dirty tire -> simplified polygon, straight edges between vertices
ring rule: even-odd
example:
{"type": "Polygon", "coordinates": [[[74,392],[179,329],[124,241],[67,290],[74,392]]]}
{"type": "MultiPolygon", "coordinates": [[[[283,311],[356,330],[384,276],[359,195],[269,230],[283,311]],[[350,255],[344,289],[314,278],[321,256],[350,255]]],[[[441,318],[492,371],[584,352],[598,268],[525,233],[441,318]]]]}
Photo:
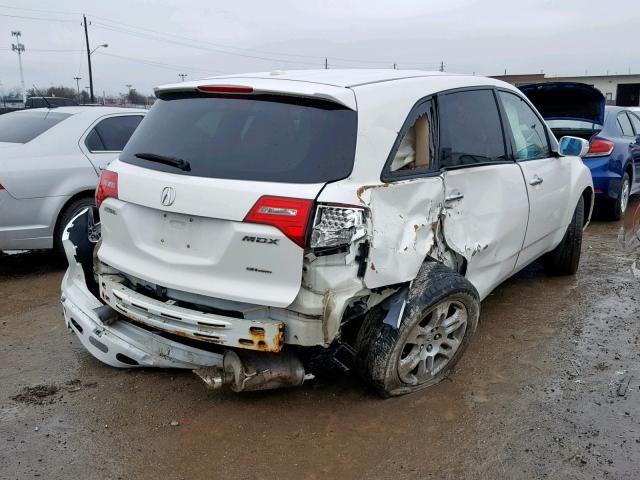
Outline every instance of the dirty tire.
{"type": "Polygon", "coordinates": [[[631,187],[631,183],[629,174],[625,172],[622,178],[620,189],[617,198],[608,201],[606,205],[606,215],[607,219],[615,221],[620,220],[623,216],[628,205],[631,187]]]}
{"type": "Polygon", "coordinates": [[[553,250],[545,255],[543,261],[546,272],[552,275],[574,275],[578,269],[581,252],[583,227],[584,223],[584,197],[580,197],[571,221],[560,244],[553,250]]]}
{"type": "Polygon", "coordinates": [[[64,249],[62,243],[62,236],[65,228],[75,215],[76,216],[83,208],[94,206],[96,201],[91,197],[82,197],[75,200],[68,205],[66,207],[59,216],[55,231],[54,232],[54,249],[58,258],[63,260],[66,259],[64,249]]]}
{"type": "Polygon", "coordinates": [[[433,262],[425,262],[412,284],[399,328],[383,323],[387,311],[380,307],[374,308],[366,315],[357,337],[356,344],[357,352],[356,367],[363,380],[384,397],[395,396],[414,392],[435,384],[446,378],[465,350],[477,326],[480,309],[479,295],[471,283],[462,276],[441,264],[433,262]],[[438,340],[442,344],[434,348],[430,342],[435,342],[433,325],[437,323],[435,314],[443,309],[454,312],[450,318],[464,311],[466,322],[462,331],[462,327],[438,340]],[[415,374],[405,372],[401,375],[403,363],[414,351],[424,355],[430,346],[431,355],[435,355],[442,367],[432,375],[428,371],[428,361],[421,375],[422,361],[417,365],[415,374]],[[449,335],[456,335],[457,348],[451,350],[444,350],[445,340],[450,342],[449,335]],[[424,350],[414,343],[416,338],[425,343],[424,350]],[[416,336],[416,332],[427,332],[431,330],[429,334],[416,336]],[[439,352],[449,352],[450,358],[439,352]],[[414,380],[407,382],[407,375],[414,380]]]}

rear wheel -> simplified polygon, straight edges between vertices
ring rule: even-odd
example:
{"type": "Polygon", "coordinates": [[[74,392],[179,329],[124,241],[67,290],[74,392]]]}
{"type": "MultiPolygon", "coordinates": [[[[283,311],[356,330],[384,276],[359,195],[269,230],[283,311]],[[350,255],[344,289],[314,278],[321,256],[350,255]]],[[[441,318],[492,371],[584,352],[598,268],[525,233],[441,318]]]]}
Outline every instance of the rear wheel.
{"type": "Polygon", "coordinates": [[[444,266],[434,262],[426,262],[411,286],[399,328],[384,322],[386,311],[381,308],[375,308],[368,313],[358,334],[356,364],[361,377],[383,397],[394,396],[414,392],[435,384],[446,378],[463,353],[476,329],[480,310],[480,303],[477,291],[464,277],[444,266]]]}
{"type": "Polygon", "coordinates": [[[560,244],[552,251],[547,254],[543,259],[546,272],[554,275],[574,275],[578,269],[581,252],[583,227],[584,225],[584,197],[580,197],[571,221],[560,244]]]}
{"type": "Polygon", "coordinates": [[[86,208],[91,207],[95,205],[95,200],[91,197],[81,197],[71,202],[61,213],[54,233],[54,249],[59,258],[65,258],[65,254],[62,242],[62,236],[67,225],[76,215],[86,208]]]}
{"type": "Polygon", "coordinates": [[[621,184],[619,193],[617,198],[612,200],[607,207],[608,207],[608,218],[612,220],[620,220],[623,216],[627,208],[629,200],[631,188],[631,180],[628,173],[624,173],[621,184]]]}

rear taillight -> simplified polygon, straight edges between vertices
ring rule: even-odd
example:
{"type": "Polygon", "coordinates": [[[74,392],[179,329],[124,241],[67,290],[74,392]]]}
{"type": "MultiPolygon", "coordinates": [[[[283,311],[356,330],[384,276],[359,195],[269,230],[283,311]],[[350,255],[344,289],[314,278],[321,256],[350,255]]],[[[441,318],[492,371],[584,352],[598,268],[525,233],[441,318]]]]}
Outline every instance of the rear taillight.
{"type": "Polygon", "coordinates": [[[0,184],[0,190],[4,190],[4,188],[2,184],[0,184]]]}
{"type": "Polygon", "coordinates": [[[105,170],[101,172],[99,183],[96,189],[95,196],[96,207],[99,208],[103,201],[108,198],[118,198],[118,173],[111,171],[105,170]]]}
{"type": "Polygon", "coordinates": [[[316,249],[329,248],[345,246],[365,236],[367,232],[366,227],[366,221],[367,215],[366,210],[360,207],[337,205],[318,205],[312,228],[310,246],[316,249]]]}
{"type": "Polygon", "coordinates": [[[271,196],[261,196],[244,219],[244,222],[272,225],[282,231],[285,235],[302,248],[304,248],[307,228],[309,221],[309,217],[313,204],[313,200],[271,196]]]}
{"type": "Polygon", "coordinates": [[[602,139],[596,138],[590,141],[590,147],[586,157],[598,157],[607,156],[611,154],[615,146],[614,142],[602,139]]]}

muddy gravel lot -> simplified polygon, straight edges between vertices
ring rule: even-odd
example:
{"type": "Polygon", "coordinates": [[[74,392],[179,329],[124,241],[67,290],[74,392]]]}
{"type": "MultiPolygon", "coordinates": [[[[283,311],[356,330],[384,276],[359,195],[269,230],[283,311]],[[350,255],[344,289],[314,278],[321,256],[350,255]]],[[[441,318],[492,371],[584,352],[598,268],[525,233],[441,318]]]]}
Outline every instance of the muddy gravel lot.
{"type": "Polygon", "coordinates": [[[640,208],[637,198],[631,205],[625,222],[611,223],[594,221],[585,234],[582,262],[576,278],[549,278],[534,264],[501,286],[483,303],[480,324],[472,344],[450,379],[424,392],[382,401],[366,389],[353,374],[338,372],[295,389],[241,395],[208,391],[196,376],[187,371],[119,370],[102,365],[91,357],[65,327],[59,302],[59,285],[64,271],[49,254],[39,252],[0,257],[0,478],[93,479],[302,478],[381,478],[640,479],[640,236],[634,235],[633,213],[640,208]]]}

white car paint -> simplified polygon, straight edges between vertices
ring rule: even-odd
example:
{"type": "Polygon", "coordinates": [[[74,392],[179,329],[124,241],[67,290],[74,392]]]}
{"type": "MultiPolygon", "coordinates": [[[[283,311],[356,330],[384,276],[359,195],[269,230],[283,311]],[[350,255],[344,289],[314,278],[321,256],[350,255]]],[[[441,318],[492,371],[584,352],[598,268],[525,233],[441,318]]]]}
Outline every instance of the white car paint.
{"type": "Polygon", "coordinates": [[[93,106],[89,107],[60,107],[53,109],[29,109],[4,114],[3,118],[10,119],[39,112],[53,112],[69,114],[70,116],[27,143],[1,143],[0,170],[0,215],[0,250],[46,249],[53,247],[53,235],[57,220],[67,204],[78,195],[91,196],[96,186],[100,170],[116,159],[119,152],[90,153],[84,143],[84,139],[95,125],[106,118],[129,115],[145,116],[146,111],[140,109],[93,106]]]}
{"type": "MultiPolygon", "coordinates": [[[[593,191],[590,172],[578,157],[558,157],[528,162],[509,162],[442,171],[428,176],[387,183],[381,181],[381,173],[403,123],[417,101],[440,92],[469,87],[503,89],[525,98],[511,85],[489,78],[414,71],[358,70],[333,70],[249,74],[214,78],[159,87],[155,92],[195,91],[199,85],[250,86],[256,92],[287,96],[329,99],[359,112],[355,158],[352,174],[342,180],[323,184],[298,184],[202,178],[151,170],[116,160],[108,169],[118,174],[118,199],[106,198],[100,209],[103,238],[97,254],[101,263],[97,274],[170,289],[176,295],[196,295],[199,303],[241,310],[250,305],[266,321],[283,318],[286,343],[305,346],[328,345],[339,337],[341,321],[348,306],[360,298],[372,307],[397,291],[402,283],[411,282],[425,260],[434,259],[462,271],[483,297],[519,269],[559,245],[580,197],[593,191]],[[318,203],[352,205],[367,209],[366,236],[352,243],[346,251],[320,257],[294,244],[275,227],[243,223],[243,218],[262,194],[314,200],[318,203]],[[268,252],[238,242],[248,233],[279,238],[282,249],[268,252]],[[370,245],[364,276],[358,276],[358,257],[365,242],[370,245]],[[172,206],[161,205],[161,191],[168,186],[174,188],[177,196],[172,206]],[[244,271],[247,262],[271,272],[268,278],[244,271]],[[536,174],[544,178],[544,183],[532,186],[528,183],[536,174]]],[[[76,246],[66,239],[70,267],[62,286],[66,303],[72,301],[66,290],[86,288],[78,273],[81,265],[72,259],[76,246]]],[[[102,301],[123,312],[122,306],[101,286],[102,301]]],[[[255,348],[233,342],[218,341],[225,347],[255,348]]],[[[91,306],[80,303],[73,306],[90,315],[91,306]]],[[[241,322],[228,317],[234,328],[249,328],[241,322]]],[[[163,325],[160,318],[154,317],[153,326],[163,325]]],[[[558,149],[551,134],[551,149],[558,149]]],[[[147,333],[152,342],[158,335],[147,333]]]]}

